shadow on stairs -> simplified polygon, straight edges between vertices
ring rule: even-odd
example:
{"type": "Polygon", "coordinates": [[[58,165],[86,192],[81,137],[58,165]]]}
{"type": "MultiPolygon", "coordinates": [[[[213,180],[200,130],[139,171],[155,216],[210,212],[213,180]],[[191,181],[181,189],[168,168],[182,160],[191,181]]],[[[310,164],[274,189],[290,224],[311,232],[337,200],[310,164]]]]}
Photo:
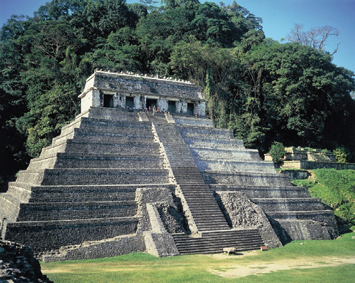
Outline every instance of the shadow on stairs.
{"type": "Polygon", "coordinates": [[[261,237],[258,229],[244,229],[242,230],[226,230],[214,231],[202,232],[200,237],[194,237],[186,235],[181,233],[177,234],[173,234],[174,240],[179,252],[181,255],[192,254],[205,254],[222,253],[224,248],[228,247],[232,247],[239,251],[255,250],[260,249],[260,247],[264,246],[264,243],[261,237]]]}

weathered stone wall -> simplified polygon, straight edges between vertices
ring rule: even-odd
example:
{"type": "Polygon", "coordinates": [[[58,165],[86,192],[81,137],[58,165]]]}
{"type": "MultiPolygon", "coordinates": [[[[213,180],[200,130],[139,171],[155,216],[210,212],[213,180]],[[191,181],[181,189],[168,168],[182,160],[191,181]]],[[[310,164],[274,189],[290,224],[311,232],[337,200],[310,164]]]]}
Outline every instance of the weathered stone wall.
{"type": "MultiPolygon", "coordinates": [[[[125,93],[149,95],[165,97],[176,97],[184,99],[202,99],[200,89],[195,85],[188,82],[176,81],[172,80],[138,76],[134,75],[121,74],[105,72],[100,72],[100,71],[94,74],[94,76],[89,79],[94,81],[92,86],[101,90],[125,92],[125,93]]],[[[91,81],[89,87],[91,86],[91,81]]]]}
{"type": "Polygon", "coordinates": [[[134,95],[138,95],[166,97],[174,97],[182,99],[198,100],[202,99],[202,96],[199,87],[189,82],[143,76],[97,71],[87,79],[84,91],[81,95],[83,95],[93,89],[97,89],[107,91],[124,93],[134,95]]]}
{"type": "Polygon", "coordinates": [[[355,170],[355,164],[351,163],[345,163],[325,162],[305,161],[284,161],[281,167],[283,169],[310,169],[308,170],[315,169],[320,169],[325,168],[329,169],[333,168],[339,170],[343,170],[350,169],[355,170]]]}
{"type": "Polygon", "coordinates": [[[307,171],[303,170],[283,170],[279,173],[285,174],[291,179],[307,179],[310,175],[311,174],[307,171]]]}
{"type": "Polygon", "coordinates": [[[241,192],[229,191],[216,191],[216,198],[229,224],[233,228],[237,228],[241,229],[250,228],[259,228],[262,237],[266,245],[271,248],[282,246],[282,245],[278,237],[274,231],[268,219],[263,211],[261,207],[251,202],[245,193],[241,192]]]}
{"type": "Polygon", "coordinates": [[[48,283],[52,282],[46,276],[42,274],[40,266],[38,260],[34,258],[31,248],[17,244],[18,243],[0,241],[0,282],[37,282],[39,283],[44,282],[48,283]]]}
{"type": "Polygon", "coordinates": [[[299,222],[296,218],[294,221],[284,220],[280,220],[270,219],[273,227],[279,237],[283,243],[287,243],[294,240],[316,240],[335,239],[339,234],[338,229],[336,224],[333,216],[329,216],[326,220],[324,216],[320,216],[318,220],[310,220],[302,219],[302,217],[299,218],[299,222]]]}
{"type": "Polygon", "coordinates": [[[45,263],[52,262],[70,260],[79,260],[92,259],[117,256],[134,252],[144,252],[146,249],[143,237],[141,234],[131,234],[102,240],[98,241],[88,242],[81,243],[80,245],[65,246],[60,248],[59,250],[52,253],[48,252],[42,256],[42,259],[45,263]]]}
{"type": "Polygon", "coordinates": [[[193,115],[205,116],[206,112],[206,106],[200,90],[198,86],[185,81],[181,81],[143,76],[97,71],[87,79],[85,88],[83,93],[78,96],[82,99],[81,108],[81,112],[87,111],[91,107],[100,107],[104,106],[104,95],[112,95],[112,105],[108,107],[119,107],[126,108],[127,97],[133,97],[135,109],[143,109],[147,108],[146,99],[157,99],[157,106],[162,111],[168,111],[168,101],[175,101],[176,113],[188,113],[188,103],[194,103],[193,115]]]}
{"type": "Polygon", "coordinates": [[[151,220],[147,211],[147,205],[153,205],[158,212],[160,221],[163,228],[157,230],[162,229],[170,233],[175,233],[184,232],[183,224],[184,220],[182,216],[181,212],[174,202],[173,195],[169,189],[165,188],[143,188],[141,189],[137,189],[136,196],[136,200],[138,204],[138,208],[137,215],[141,218],[138,230],[141,231],[147,231],[154,230],[152,226],[151,220]]]}
{"type": "Polygon", "coordinates": [[[182,217],[174,203],[172,192],[165,188],[159,188],[153,189],[151,188],[137,189],[136,198],[139,207],[138,212],[141,218],[139,229],[139,232],[143,231],[144,240],[147,252],[160,257],[178,255],[179,253],[176,247],[173,237],[168,233],[175,232],[183,232],[182,217]]]}

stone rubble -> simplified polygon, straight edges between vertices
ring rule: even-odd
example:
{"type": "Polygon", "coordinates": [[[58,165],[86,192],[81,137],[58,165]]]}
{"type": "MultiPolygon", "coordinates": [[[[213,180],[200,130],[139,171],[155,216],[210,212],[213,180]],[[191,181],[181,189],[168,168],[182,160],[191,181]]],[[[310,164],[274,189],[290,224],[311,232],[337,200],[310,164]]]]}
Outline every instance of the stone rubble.
{"type": "Polygon", "coordinates": [[[32,282],[47,283],[52,282],[46,276],[42,274],[39,262],[38,260],[34,258],[33,252],[30,247],[24,246],[13,242],[5,241],[0,241],[0,282],[15,282],[13,283],[32,282]]]}

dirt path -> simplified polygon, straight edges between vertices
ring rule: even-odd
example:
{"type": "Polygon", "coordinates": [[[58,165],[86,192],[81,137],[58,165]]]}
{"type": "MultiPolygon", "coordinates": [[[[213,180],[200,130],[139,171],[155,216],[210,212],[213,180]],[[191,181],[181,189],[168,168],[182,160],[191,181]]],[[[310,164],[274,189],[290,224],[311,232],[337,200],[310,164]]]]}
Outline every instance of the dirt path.
{"type": "Polygon", "coordinates": [[[275,261],[268,263],[260,263],[256,262],[251,265],[240,265],[230,266],[226,267],[224,271],[212,269],[207,270],[213,274],[228,278],[236,278],[245,276],[262,274],[269,273],[273,271],[289,270],[294,269],[304,269],[324,267],[331,266],[336,266],[344,264],[355,264],[355,257],[351,258],[325,257],[319,258],[307,258],[307,262],[303,259],[290,259],[285,262],[285,260],[281,261],[275,261]]]}

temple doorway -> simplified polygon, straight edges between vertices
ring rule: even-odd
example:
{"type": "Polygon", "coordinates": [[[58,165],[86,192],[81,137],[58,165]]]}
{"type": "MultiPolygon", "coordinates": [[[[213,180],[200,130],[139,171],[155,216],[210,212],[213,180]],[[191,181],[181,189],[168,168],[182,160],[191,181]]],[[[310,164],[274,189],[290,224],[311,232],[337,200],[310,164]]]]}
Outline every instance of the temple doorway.
{"type": "Polygon", "coordinates": [[[187,114],[191,115],[195,114],[193,113],[194,111],[194,103],[188,103],[187,106],[187,114]]]}
{"type": "Polygon", "coordinates": [[[168,101],[168,111],[171,113],[176,113],[176,102],[174,101],[168,101]]]}
{"type": "Polygon", "coordinates": [[[155,105],[157,108],[157,99],[148,99],[147,97],[146,102],[146,108],[149,109],[149,105],[150,106],[152,110],[155,105]]]}
{"type": "Polygon", "coordinates": [[[108,95],[104,94],[104,102],[103,106],[106,107],[112,108],[113,106],[113,95],[108,95]]]}
{"type": "Polygon", "coordinates": [[[131,97],[127,96],[126,99],[126,107],[128,107],[133,108],[134,106],[134,97],[131,97]]]}

